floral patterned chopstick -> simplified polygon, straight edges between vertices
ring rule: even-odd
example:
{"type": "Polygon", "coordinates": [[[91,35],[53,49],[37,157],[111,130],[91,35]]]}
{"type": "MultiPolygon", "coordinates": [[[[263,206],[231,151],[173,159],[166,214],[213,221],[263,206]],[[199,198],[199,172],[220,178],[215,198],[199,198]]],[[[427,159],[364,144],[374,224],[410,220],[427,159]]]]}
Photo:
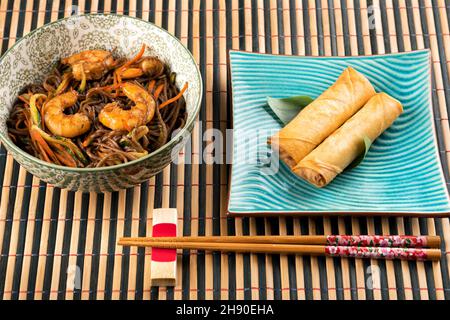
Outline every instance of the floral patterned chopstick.
{"type": "Polygon", "coordinates": [[[306,245],[279,243],[226,242],[214,242],[176,241],[172,240],[166,241],[166,237],[151,241],[137,240],[132,240],[125,238],[120,239],[119,245],[128,246],[134,246],[173,249],[198,250],[247,253],[286,254],[311,255],[317,256],[348,257],[361,258],[384,259],[428,260],[437,260],[441,258],[441,253],[440,249],[409,248],[393,247],[377,247],[320,245],[306,245]]]}
{"type": "Polygon", "coordinates": [[[326,245],[335,246],[379,247],[387,247],[410,248],[421,248],[425,247],[436,248],[440,247],[441,240],[439,236],[417,236],[395,235],[328,235],[326,241],[326,245]]]}
{"type": "MultiPolygon", "coordinates": [[[[315,245],[334,246],[374,247],[414,248],[422,248],[426,247],[435,248],[439,248],[441,240],[439,236],[416,236],[394,235],[303,235],[299,236],[199,236],[177,237],[168,237],[164,238],[164,242],[185,242],[218,243],[256,243],[279,244],[315,245]]],[[[161,238],[143,237],[137,238],[121,238],[119,242],[146,242],[161,241],[161,238]]]]}
{"type": "Polygon", "coordinates": [[[420,261],[425,260],[439,260],[441,257],[441,251],[438,249],[407,248],[393,247],[366,247],[344,246],[325,246],[325,254],[334,257],[352,257],[356,258],[387,259],[418,260],[420,261]]]}

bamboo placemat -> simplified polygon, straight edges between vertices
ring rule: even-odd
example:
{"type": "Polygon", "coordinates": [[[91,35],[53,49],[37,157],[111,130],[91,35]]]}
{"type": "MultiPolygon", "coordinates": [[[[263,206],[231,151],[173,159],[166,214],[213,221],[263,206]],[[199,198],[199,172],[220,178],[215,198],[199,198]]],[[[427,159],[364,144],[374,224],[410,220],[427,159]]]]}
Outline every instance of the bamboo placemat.
{"type": "MultiPolygon", "coordinates": [[[[226,216],[228,169],[226,165],[213,164],[171,165],[150,181],[132,189],[111,193],[77,193],[61,190],[38,180],[20,167],[2,146],[0,157],[0,180],[3,184],[0,193],[0,297],[4,299],[305,299],[450,299],[449,258],[445,253],[440,262],[377,261],[276,255],[196,253],[183,252],[179,257],[177,286],[171,289],[150,287],[149,274],[150,250],[116,247],[118,236],[144,235],[150,230],[152,208],[177,206],[179,214],[178,226],[184,235],[313,234],[437,234],[443,237],[442,251],[448,253],[450,246],[450,219],[400,218],[393,217],[377,218],[230,218],[226,216]]],[[[232,48],[250,51],[302,55],[366,55],[431,48],[433,60],[433,103],[441,158],[447,180],[449,175],[450,132],[448,118],[448,104],[450,100],[450,0],[252,0],[210,1],[195,0],[103,1],[48,1],[0,0],[0,43],[2,54],[21,37],[35,28],[73,13],[110,12],[134,16],[153,22],[174,34],[192,51],[202,71],[205,89],[200,120],[193,133],[193,152],[183,156],[199,160],[210,141],[198,142],[207,128],[217,128],[223,132],[232,126],[230,119],[230,97],[227,93],[227,50],[232,48]]]]}

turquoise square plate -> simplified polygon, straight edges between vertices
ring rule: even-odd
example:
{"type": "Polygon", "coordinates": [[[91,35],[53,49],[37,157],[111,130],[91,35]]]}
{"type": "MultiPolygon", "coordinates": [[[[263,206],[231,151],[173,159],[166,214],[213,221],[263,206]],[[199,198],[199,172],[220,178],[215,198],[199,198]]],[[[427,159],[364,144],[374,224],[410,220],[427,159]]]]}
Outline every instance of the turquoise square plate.
{"type": "Polygon", "coordinates": [[[238,215],[312,215],[316,214],[359,215],[447,216],[450,211],[449,196],[439,157],[431,103],[430,54],[428,50],[405,53],[373,56],[349,57],[316,57],[282,56],[234,51],[229,51],[233,101],[233,157],[228,213],[238,215]],[[287,97],[297,95],[308,95],[315,98],[331,85],[347,66],[351,66],[368,77],[378,92],[383,91],[402,101],[404,112],[387,131],[375,141],[363,162],[356,168],[339,175],[331,184],[321,189],[314,187],[292,173],[288,167],[275,161],[269,162],[271,150],[266,142],[268,137],[281,128],[282,124],[276,119],[266,103],[266,97],[287,97]]]}

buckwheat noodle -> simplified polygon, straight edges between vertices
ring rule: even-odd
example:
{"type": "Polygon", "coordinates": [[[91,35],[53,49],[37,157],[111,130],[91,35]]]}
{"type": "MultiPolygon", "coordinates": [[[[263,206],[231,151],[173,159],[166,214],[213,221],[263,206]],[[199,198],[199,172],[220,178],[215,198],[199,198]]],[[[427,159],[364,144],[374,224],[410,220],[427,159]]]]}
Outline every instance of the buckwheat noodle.
{"type": "MultiPolygon", "coordinates": [[[[84,134],[70,139],[73,144],[78,147],[86,161],[80,161],[80,157],[67,160],[63,157],[56,157],[52,158],[43,152],[42,147],[31,138],[30,133],[31,114],[30,107],[30,97],[35,94],[43,94],[48,97],[54,96],[56,92],[60,94],[80,87],[80,82],[72,78],[63,91],[57,92],[58,88],[64,80],[64,74],[71,71],[69,66],[60,64],[46,77],[42,83],[32,84],[23,89],[13,106],[7,121],[9,136],[13,142],[25,151],[38,158],[58,164],[80,167],[98,167],[115,165],[134,160],[159,148],[168,142],[174,130],[184,127],[187,116],[185,99],[176,97],[181,93],[175,82],[176,76],[165,63],[163,71],[153,75],[146,74],[127,81],[140,85],[152,94],[156,102],[155,114],[151,121],[146,124],[147,129],[140,127],[130,131],[112,130],[104,126],[99,120],[99,114],[103,107],[109,103],[116,102],[125,110],[129,109],[135,103],[122,95],[115,96],[111,90],[106,88],[114,86],[114,69],[107,71],[100,80],[87,80],[85,89],[78,95],[78,99],[75,105],[63,111],[67,114],[81,113],[88,116],[91,122],[90,130],[84,134]],[[160,109],[160,106],[171,99],[175,100],[160,109]]],[[[41,129],[49,135],[53,135],[46,127],[42,117],[41,129]]],[[[126,64],[126,59],[116,59],[118,66],[126,64]]],[[[38,106],[40,113],[43,104],[45,110],[45,102],[38,106]]],[[[51,145],[58,151],[61,147],[51,145]]]]}

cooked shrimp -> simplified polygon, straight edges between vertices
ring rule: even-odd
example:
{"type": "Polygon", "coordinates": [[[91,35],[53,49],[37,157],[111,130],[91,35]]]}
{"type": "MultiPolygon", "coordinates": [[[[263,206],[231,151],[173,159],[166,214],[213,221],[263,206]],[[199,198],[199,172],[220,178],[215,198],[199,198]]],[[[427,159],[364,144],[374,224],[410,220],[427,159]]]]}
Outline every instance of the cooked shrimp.
{"type": "Polygon", "coordinates": [[[55,97],[45,104],[44,109],[44,118],[46,126],[53,134],[68,138],[72,138],[81,135],[89,130],[91,125],[90,119],[86,115],[79,113],[71,115],[66,115],[63,110],[72,106],[77,102],[77,93],[74,91],[70,91],[55,97]]]}
{"type": "Polygon", "coordinates": [[[157,77],[163,74],[165,67],[164,63],[156,57],[145,57],[139,62],[138,67],[132,67],[128,68],[121,72],[121,79],[130,79],[139,77],[145,74],[153,78],[157,77]]]}
{"type": "Polygon", "coordinates": [[[115,66],[115,62],[112,56],[111,52],[106,51],[102,50],[86,50],[68,57],[61,60],[62,64],[67,64],[71,65],[72,69],[72,73],[75,79],[79,81],[83,81],[84,76],[86,80],[97,80],[101,78],[107,71],[111,69],[115,66]]]}
{"type": "Polygon", "coordinates": [[[134,128],[146,124],[151,121],[155,113],[156,103],[153,97],[142,87],[136,84],[128,82],[124,82],[120,86],[123,93],[136,104],[128,110],[124,110],[115,102],[110,103],[103,108],[99,114],[99,121],[105,126],[113,130],[123,130],[130,131],[134,128]]]}

